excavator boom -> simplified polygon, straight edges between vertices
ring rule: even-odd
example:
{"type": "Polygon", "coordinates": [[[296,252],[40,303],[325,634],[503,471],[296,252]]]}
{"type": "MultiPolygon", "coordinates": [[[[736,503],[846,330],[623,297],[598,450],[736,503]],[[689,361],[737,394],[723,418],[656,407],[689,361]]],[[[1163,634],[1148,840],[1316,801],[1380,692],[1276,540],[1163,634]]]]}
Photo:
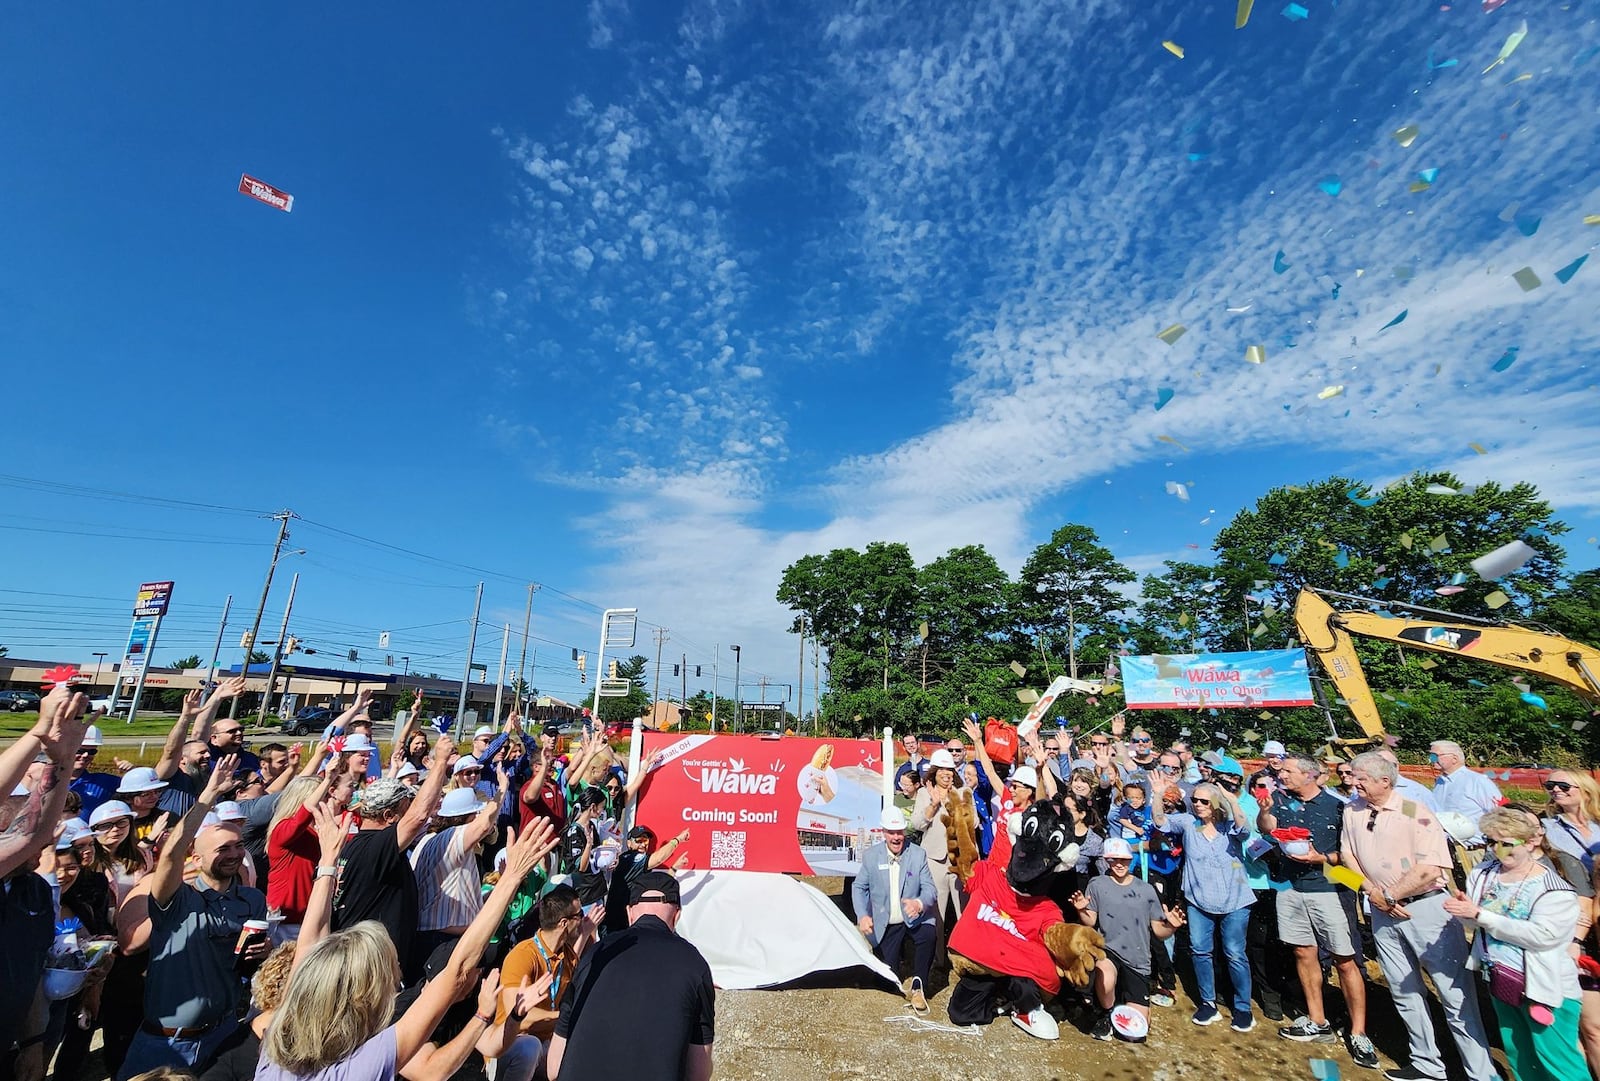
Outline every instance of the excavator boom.
{"type": "Polygon", "coordinates": [[[1600,701],[1600,650],[1540,630],[1513,625],[1475,621],[1398,605],[1392,607],[1430,617],[1392,616],[1368,609],[1335,609],[1326,597],[1339,597],[1360,604],[1373,604],[1369,599],[1302,588],[1295,605],[1295,621],[1301,641],[1316,656],[1368,737],[1360,742],[1378,742],[1385,736],[1382,721],[1355,651],[1352,636],[1361,636],[1437,653],[1457,655],[1545,679],[1570,689],[1592,701],[1600,701]]]}

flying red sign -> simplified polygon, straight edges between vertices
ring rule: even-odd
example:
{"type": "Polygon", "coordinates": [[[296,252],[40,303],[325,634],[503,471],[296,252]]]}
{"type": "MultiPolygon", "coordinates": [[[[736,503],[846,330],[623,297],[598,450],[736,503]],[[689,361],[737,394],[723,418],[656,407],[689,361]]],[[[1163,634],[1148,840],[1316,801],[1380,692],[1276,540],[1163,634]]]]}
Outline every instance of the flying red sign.
{"type": "Polygon", "coordinates": [[[293,196],[247,174],[242,174],[238,189],[239,192],[285,212],[292,212],[293,196]]]}

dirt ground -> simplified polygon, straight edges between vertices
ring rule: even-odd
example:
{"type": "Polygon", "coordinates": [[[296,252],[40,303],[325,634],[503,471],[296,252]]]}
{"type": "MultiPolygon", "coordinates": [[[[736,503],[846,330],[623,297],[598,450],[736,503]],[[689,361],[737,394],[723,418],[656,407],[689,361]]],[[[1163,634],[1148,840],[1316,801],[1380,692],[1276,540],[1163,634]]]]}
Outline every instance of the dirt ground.
{"type": "MultiPolygon", "coordinates": [[[[1183,987],[1173,1009],[1152,1009],[1152,1031],[1145,1045],[1095,1041],[1068,1023],[1053,1044],[1030,1037],[1003,1018],[978,1032],[913,1032],[885,1018],[909,1015],[903,999],[884,991],[847,988],[719,992],[717,1006],[716,1075],[721,1078],[769,1081],[816,1081],[857,1078],[919,1077],[984,1081],[1014,1077],[1057,1081],[1203,1078],[1236,1081],[1311,1079],[1311,1059],[1331,1059],[1344,1079],[1381,1076],[1355,1067],[1343,1045],[1300,1045],[1277,1037],[1277,1025],[1257,1013],[1257,1028],[1248,1034],[1233,1033],[1224,1022],[1203,1029],[1189,1022],[1195,1005],[1183,987]]],[[[1368,987],[1372,1035],[1385,1068],[1404,1060],[1405,1037],[1382,984],[1368,987]]],[[[944,1010],[950,988],[941,986],[931,1000],[930,1019],[948,1025],[944,1010]]],[[[805,879],[837,900],[842,895],[842,878],[805,879]]]]}

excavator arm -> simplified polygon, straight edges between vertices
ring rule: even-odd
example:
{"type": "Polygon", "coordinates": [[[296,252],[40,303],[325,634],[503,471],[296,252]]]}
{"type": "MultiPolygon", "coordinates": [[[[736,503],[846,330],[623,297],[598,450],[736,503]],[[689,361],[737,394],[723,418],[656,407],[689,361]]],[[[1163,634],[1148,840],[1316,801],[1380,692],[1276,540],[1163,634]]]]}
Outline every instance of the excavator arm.
{"type": "Polygon", "coordinates": [[[1340,597],[1370,605],[1369,599],[1302,588],[1295,605],[1295,620],[1301,642],[1316,656],[1367,736],[1361,743],[1381,741],[1385,731],[1355,650],[1352,636],[1371,638],[1438,653],[1456,655],[1545,679],[1570,689],[1591,701],[1600,702],[1600,650],[1540,630],[1512,625],[1468,620],[1429,610],[1397,605],[1388,607],[1441,618],[1416,618],[1384,615],[1372,610],[1336,610],[1325,597],[1340,597]]]}

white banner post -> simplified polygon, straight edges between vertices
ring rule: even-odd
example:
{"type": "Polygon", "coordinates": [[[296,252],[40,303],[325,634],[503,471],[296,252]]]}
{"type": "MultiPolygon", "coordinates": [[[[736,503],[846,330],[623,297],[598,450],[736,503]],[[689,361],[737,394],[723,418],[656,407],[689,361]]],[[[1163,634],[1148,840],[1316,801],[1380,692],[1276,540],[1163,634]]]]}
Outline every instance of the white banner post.
{"type": "Polygon", "coordinates": [[[893,731],[891,727],[885,726],[882,731],[882,747],[883,759],[881,776],[883,810],[892,805],[894,792],[894,746],[893,731]]]}

